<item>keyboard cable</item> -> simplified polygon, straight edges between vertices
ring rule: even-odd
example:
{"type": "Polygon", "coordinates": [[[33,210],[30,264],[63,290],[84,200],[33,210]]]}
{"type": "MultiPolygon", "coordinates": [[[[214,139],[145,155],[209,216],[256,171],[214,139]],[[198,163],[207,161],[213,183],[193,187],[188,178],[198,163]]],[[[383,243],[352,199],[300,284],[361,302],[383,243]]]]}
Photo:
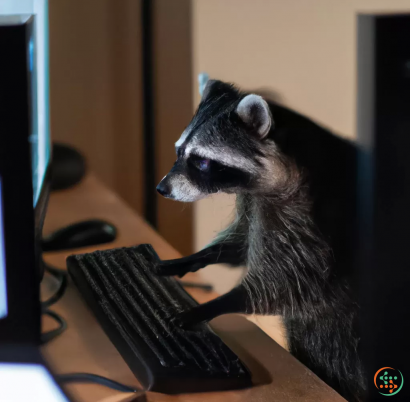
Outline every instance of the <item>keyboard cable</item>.
{"type": "MultiPolygon", "coordinates": [[[[68,282],[68,275],[66,271],[53,267],[43,261],[44,270],[58,280],[59,284],[56,292],[45,301],[41,303],[41,311],[43,315],[47,315],[59,324],[58,328],[46,332],[41,334],[41,344],[44,345],[63,333],[67,328],[67,323],[63,317],[57,313],[48,308],[53,305],[63,297],[67,288],[68,282]]],[[[55,377],[58,383],[62,384],[75,383],[93,383],[110,388],[119,392],[132,393],[145,392],[146,390],[131,386],[125,385],[113,380],[96,374],[88,373],[69,373],[57,375],[55,377]]]]}

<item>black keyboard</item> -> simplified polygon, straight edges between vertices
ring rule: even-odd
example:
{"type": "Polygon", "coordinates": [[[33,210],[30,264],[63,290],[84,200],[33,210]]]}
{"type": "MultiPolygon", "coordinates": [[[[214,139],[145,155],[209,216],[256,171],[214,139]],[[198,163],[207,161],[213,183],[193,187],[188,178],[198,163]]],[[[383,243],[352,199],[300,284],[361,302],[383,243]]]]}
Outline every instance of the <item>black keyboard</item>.
{"type": "Polygon", "coordinates": [[[202,324],[194,330],[184,330],[173,324],[172,319],[176,314],[196,306],[197,302],[188,294],[174,278],[155,275],[155,266],[160,260],[151,245],[140,246],[100,251],[87,254],[69,256],[67,260],[68,270],[75,284],[105,331],[141,384],[145,389],[169,394],[223,390],[243,388],[251,385],[250,373],[239,359],[212,330],[207,324],[202,324]]]}

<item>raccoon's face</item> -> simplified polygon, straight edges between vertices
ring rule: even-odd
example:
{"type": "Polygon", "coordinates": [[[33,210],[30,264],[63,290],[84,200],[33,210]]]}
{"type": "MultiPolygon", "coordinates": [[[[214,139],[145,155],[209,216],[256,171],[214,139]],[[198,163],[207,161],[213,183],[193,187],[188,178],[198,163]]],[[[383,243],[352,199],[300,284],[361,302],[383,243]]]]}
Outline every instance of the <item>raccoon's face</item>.
{"type": "Polygon", "coordinates": [[[266,139],[273,126],[273,120],[267,103],[258,95],[244,95],[228,84],[217,81],[209,81],[204,91],[202,100],[194,117],[175,145],[177,160],[170,171],[157,186],[157,191],[165,197],[180,201],[190,202],[204,198],[211,194],[219,192],[232,193],[262,193],[268,190],[267,186],[272,186],[275,180],[275,176],[280,177],[283,169],[277,148],[272,140],[266,139]]]}

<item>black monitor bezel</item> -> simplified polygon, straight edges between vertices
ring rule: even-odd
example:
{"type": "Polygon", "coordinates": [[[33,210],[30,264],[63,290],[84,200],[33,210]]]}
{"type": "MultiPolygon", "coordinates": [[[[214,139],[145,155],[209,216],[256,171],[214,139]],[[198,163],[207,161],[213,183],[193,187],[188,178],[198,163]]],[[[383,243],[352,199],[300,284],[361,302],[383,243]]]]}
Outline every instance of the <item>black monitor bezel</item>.
{"type": "Polygon", "coordinates": [[[33,34],[34,24],[34,17],[32,16],[23,22],[11,26],[1,25],[0,48],[6,56],[0,64],[0,119],[0,173],[2,185],[6,274],[8,313],[6,317],[0,320],[0,343],[28,343],[39,344],[41,331],[40,282],[42,272],[40,263],[41,253],[40,245],[42,228],[48,199],[50,175],[48,166],[42,189],[35,208],[33,208],[33,192],[30,137],[32,120],[31,89],[31,76],[28,69],[28,41],[33,34]]]}

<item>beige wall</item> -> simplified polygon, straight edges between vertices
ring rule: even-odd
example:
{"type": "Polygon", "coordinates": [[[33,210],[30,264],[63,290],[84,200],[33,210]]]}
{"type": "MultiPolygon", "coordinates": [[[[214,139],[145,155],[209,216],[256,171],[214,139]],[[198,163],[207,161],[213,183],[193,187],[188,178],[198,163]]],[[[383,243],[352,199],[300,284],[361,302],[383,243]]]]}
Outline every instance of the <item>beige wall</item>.
{"type": "MultiPolygon", "coordinates": [[[[389,11],[410,12],[410,0],[212,0],[193,0],[193,42],[194,80],[199,72],[206,71],[211,77],[233,82],[245,89],[269,88],[277,92],[283,103],[307,115],[344,136],[355,138],[356,64],[356,13],[361,12],[389,11]]],[[[197,202],[194,209],[195,233],[195,245],[197,249],[203,247],[220,228],[232,210],[233,200],[225,195],[197,202]]],[[[228,271],[211,268],[201,272],[209,280],[222,276],[217,289],[224,291],[229,277],[228,271]]],[[[195,81],[195,106],[198,102],[197,86],[195,81]]]]}
{"type": "MultiPolygon", "coordinates": [[[[71,144],[83,152],[91,170],[140,213],[144,214],[144,167],[142,57],[141,0],[51,0],[50,5],[50,30],[51,122],[53,139],[71,144]]],[[[173,165],[175,158],[174,144],[192,115],[192,56],[191,33],[191,0],[154,0],[153,5],[153,67],[156,182],[160,181],[173,165]]],[[[192,253],[193,244],[192,225],[192,205],[183,205],[158,196],[158,232],[184,255],[192,253]]],[[[155,184],[151,191],[156,197],[155,184]]]]}
{"type": "Polygon", "coordinates": [[[50,29],[50,80],[51,128],[53,139],[74,145],[85,154],[89,167],[107,184],[116,191],[137,211],[142,212],[143,202],[142,182],[143,178],[141,62],[140,0],[50,0],[49,5],[50,29]]]}
{"type": "MultiPolygon", "coordinates": [[[[157,184],[169,172],[176,159],[175,148],[174,144],[185,128],[192,115],[192,54],[191,31],[191,0],[154,0],[154,7],[154,79],[155,123],[156,179],[157,184]]],[[[184,255],[192,254],[193,249],[193,204],[184,204],[167,199],[157,194],[158,210],[158,230],[162,236],[184,255]]]]}

